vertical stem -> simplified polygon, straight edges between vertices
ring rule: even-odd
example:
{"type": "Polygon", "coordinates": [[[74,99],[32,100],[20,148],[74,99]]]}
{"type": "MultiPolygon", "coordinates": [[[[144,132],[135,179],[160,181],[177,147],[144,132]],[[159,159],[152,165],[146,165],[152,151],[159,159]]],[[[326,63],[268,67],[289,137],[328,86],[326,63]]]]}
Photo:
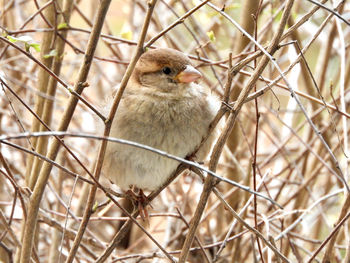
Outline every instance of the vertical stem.
{"type": "MultiPolygon", "coordinates": [[[[145,18],[143,26],[138,43],[136,51],[124,75],[117,93],[114,100],[108,117],[106,121],[104,132],[104,136],[108,138],[110,131],[112,122],[116,112],[124,91],[127,85],[129,79],[139,58],[143,52],[143,46],[150,22],[155,5],[158,0],[152,0],[148,2],[148,11],[145,18]]],[[[97,190],[97,186],[93,185],[90,190],[82,221],[79,227],[79,229],[68,257],[66,263],[72,262],[79,247],[82,238],[90,218],[92,212],[92,208],[95,196],[97,190]]],[[[99,180],[100,174],[102,168],[107,142],[106,140],[103,140],[100,146],[98,156],[95,167],[94,176],[97,181],[99,180]]]]}
{"type": "MultiPolygon", "coordinates": [[[[34,238],[34,233],[40,204],[48,179],[52,168],[52,164],[45,162],[42,168],[30,199],[28,210],[28,215],[24,230],[23,245],[20,260],[21,263],[29,263],[31,259],[31,254],[34,238]]],[[[75,82],[74,91],[79,94],[81,94],[85,86],[84,84],[87,78],[93,57],[102,27],[105,16],[109,6],[110,0],[103,0],[100,4],[93,29],[90,36],[86,52],[84,56],[84,60],[80,69],[77,81],[75,82]]],[[[75,96],[71,96],[58,128],[59,131],[65,131],[68,127],[79,99],[75,96]]],[[[50,146],[48,151],[47,158],[55,161],[61,144],[59,140],[55,139],[50,146]]]]}
{"type": "MultiPolygon", "coordinates": [[[[218,140],[213,149],[209,164],[209,169],[215,172],[222,151],[226,141],[233,128],[237,116],[242,106],[250,91],[253,87],[270,60],[267,56],[263,56],[257,67],[248,82],[246,87],[243,89],[234,105],[234,107],[218,140]]],[[[209,175],[207,175],[199,202],[194,215],[191,221],[190,228],[185,240],[180,256],[179,263],[184,263],[186,260],[191,246],[201,217],[211,192],[216,182],[215,178],[209,175]]],[[[292,7],[293,3],[293,0],[289,0],[286,4],[279,27],[270,44],[267,50],[268,54],[274,54],[277,48],[292,7]]]]}
{"type": "MultiPolygon", "coordinates": [[[[258,105],[258,100],[256,97],[254,100],[255,105],[256,123],[255,132],[254,149],[254,153],[252,165],[253,171],[253,188],[255,192],[257,190],[256,186],[257,154],[258,139],[259,131],[259,123],[260,115],[258,105]]],[[[254,37],[256,41],[257,39],[257,26],[258,18],[261,8],[262,1],[259,1],[259,5],[257,11],[254,15],[252,15],[254,18],[254,37]]],[[[258,231],[257,206],[257,198],[255,194],[254,197],[254,221],[255,227],[258,231]]],[[[260,243],[259,238],[257,238],[257,242],[258,248],[260,254],[261,260],[264,263],[264,259],[260,243]]],[[[257,47],[255,44],[254,46],[254,50],[256,53],[257,49],[257,47]]],[[[256,67],[256,60],[254,60],[254,67],[256,67]]],[[[254,85],[254,90],[256,93],[256,85],[254,85]]]]}
{"type": "MultiPolygon", "coordinates": [[[[53,46],[54,36],[54,31],[43,33],[43,39],[41,45],[40,60],[46,67],[51,68],[53,59],[53,57],[44,57],[49,53],[53,46]]],[[[37,90],[44,94],[46,93],[50,76],[44,68],[40,68],[38,73],[37,90]]],[[[25,179],[26,181],[26,185],[33,189],[37,177],[32,180],[32,175],[33,162],[37,159],[30,155],[27,160],[26,169],[26,175],[25,179]],[[34,184],[31,184],[30,181],[34,181],[34,184]]],[[[44,110],[45,98],[39,94],[35,98],[35,103],[34,110],[37,115],[41,118],[44,110]]],[[[47,20],[51,25],[55,25],[55,9],[53,4],[51,2],[51,5],[43,11],[43,14],[47,20]]],[[[31,128],[31,131],[34,132],[39,131],[41,127],[40,123],[37,118],[33,117],[31,128]]],[[[37,138],[32,138],[32,145],[38,153],[45,154],[46,152],[46,145],[39,149],[37,146],[37,138]]],[[[51,26],[46,25],[47,29],[51,26]]],[[[36,177],[38,172],[33,175],[36,177]]]]}

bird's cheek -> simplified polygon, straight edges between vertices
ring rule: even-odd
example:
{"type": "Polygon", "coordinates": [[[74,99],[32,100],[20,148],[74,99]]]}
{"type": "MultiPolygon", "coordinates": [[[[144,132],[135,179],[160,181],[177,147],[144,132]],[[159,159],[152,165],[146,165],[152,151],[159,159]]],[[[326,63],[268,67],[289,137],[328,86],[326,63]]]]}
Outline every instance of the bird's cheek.
{"type": "Polygon", "coordinates": [[[171,84],[176,84],[177,83],[176,79],[170,78],[168,78],[168,83],[171,84]]]}

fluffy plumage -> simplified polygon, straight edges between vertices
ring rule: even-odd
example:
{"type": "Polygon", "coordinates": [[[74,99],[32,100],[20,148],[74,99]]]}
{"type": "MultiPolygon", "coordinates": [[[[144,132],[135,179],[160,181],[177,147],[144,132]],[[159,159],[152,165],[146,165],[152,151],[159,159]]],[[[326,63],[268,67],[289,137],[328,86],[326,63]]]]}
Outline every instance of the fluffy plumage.
{"type": "MultiPolygon", "coordinates": [[[[203,138],[207,133],[209,126],[220,106],[219,102],[210,92],[203,87],[194,83],[201,75],[192,65],[187,56],[176,50],[163,48],[149,51],[141,56],[129,81],[113,122],[110,136],[124,139],[144,144],[183,158],[190,154],[201,142],[203,138]]],[[[123,190],[127,190],[132,185],[144,190],[154,190],[161,186],[178,166],[178,162],[142,149],[116,143],[108,143],[103,171],[106,176],[123,190]]],[[[211,140],[208,141],[196,156],[200,159],[205,157],[210,149],[211,140]]]]}

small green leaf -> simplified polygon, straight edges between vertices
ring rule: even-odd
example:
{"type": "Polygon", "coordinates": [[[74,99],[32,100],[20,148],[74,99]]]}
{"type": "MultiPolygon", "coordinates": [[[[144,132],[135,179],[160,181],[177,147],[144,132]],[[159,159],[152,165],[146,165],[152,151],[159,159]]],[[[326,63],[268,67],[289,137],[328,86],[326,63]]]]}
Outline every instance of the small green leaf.
{"type": "Polygon", "coordinates": [[[25,36],[15,37],[8,35],[7,38],[10,42],[15,43],[17,42],[24,43],[25,50],[28,52],[29,52],[31,47],[35,49],[38,53],[40,50],[40,44],[33,41],[33,39],[29,36],[25,36]]]}
{"type": "Polygon", "coordinates": [[[128,40],[132,40],[133,35],[131,30],[127,31],[121,33],[121,37],[128,40]]]}
{"type": "Polygon", "coordinates": [[[98,207],[98,203],[96,200],[94,204],[92,207],[92,212],[95,213],[98,207]]]}
{"type": "Polygon", "coordinates": [[[230,10],[236,10],[242,7],[242,4],[240,3],[233,3],[233,4],[225,6],[225,10],[226,12],[230,10]]]}
{"type": "Polygon", "coordinates": [[[55,49],[51,50],[48,54],[46,54],[42,57],[46,58],[55,57],[57,56],[57,51],[55,49]]]}
{"type": "Polygon", "coordinates": [[[97,209],[98,207],[98,203],[96,200],[92,208],[92,212],[94,213],[97,209]]]}
{"type": "Polygon", "coordinates": [[[25,44],[25,48],[26,52],[30,52],[30,45],[27,43],[23,43],[25,44]]]}
{"type": "Polygon", "coordinates": [[[13,37],[9,35],[8,34],[7,39],[12,43],[13,43],[17,42],[16,38],[13,37]]]}
{"type": "Polygon", "coordinates": [[[62,23],[60,23],[57,27],[58,30],[63,29],[67,29],[68,28],[68,24],[64,22],[62,23]]]}
{"type": "Polygon", "coordinates": [[[7,37],[12,43],[19,42],[28,43],[26,42],[31,42],[34,40],[29,36],[25,36],[15,37],[8,35],[7,37]]]}
{"type": "Polygon", "coordinates": [[[207,31],[207,35],[211,42],[215,42],[216,39],[213,31],[209,31],[208,33],[207,31]]]}
{"type": "Polygon", "coordinates": [[[40,50],[40,44],[36,43],[32,43],[28,45],[33,48],[38,52],[40,52],[41,48],[40,50]]]}

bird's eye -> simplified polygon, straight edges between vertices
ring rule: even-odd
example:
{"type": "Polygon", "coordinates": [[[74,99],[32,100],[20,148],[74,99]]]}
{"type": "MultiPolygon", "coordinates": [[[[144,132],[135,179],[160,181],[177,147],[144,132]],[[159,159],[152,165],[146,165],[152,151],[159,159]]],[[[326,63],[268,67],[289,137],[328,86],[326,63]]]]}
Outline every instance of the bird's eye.
{"type": "Polygon", "coordinates": [[[168,67],[164,67],[162,70],[164,74],[169,75],[171,73],[171,69],[168,67]]]}

